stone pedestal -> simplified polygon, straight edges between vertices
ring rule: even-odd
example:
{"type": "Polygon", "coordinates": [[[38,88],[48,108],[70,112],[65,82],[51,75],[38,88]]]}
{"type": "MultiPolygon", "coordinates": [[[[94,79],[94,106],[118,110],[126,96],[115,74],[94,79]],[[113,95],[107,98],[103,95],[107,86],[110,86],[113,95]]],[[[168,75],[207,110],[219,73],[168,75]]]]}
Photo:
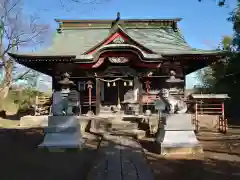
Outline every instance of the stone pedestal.
{"type": "Polygon", "coordinates": [[[20,127],[44,127],[48,126],[48,116],[46,115],[38,116],[34,116],[29,115],[21,117],[20,122],[20,127]]]}
{"type": "Polygon", "coordinates": [[[73,148],[73,149],[77,148],[81,148],[82,145],[84,141],[83,141],[81,133],[80,128],[79,120],[77,116],[49,116],[48,119],[48,125],[45,129],[45,133],[46,133],[44,140],[44,141],[38,146],[42,148],[55,149],[62,149],[73,148]]]}
{"type": "Polygon", "coordinates": [[[158,135],[156,141],[160,146],[160,150],[161,154],[182,154],[193,153],[202,152],[202,149],[196,137],[194,132],[194,128],[191,122],[191,114],[171,114],[166,116],[166,120],[165,124],[161,127],[160,127],[158,135]]]}

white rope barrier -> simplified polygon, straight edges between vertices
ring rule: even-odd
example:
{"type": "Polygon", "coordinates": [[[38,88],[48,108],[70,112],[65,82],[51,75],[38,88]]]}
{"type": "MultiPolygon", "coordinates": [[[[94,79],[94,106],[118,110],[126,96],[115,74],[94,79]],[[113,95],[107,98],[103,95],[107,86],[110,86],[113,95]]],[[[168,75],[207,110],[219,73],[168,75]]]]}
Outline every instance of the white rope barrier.
{"type": "Polygon", "coordinates": [[[126,82],[132,82],[132,80],[126,80],[121,78],[117,78],[112,80],[109,80],[98,78],[99,80],[105,82],[109,83],[113,82],[120,81],[120,80],[126,82]]]}

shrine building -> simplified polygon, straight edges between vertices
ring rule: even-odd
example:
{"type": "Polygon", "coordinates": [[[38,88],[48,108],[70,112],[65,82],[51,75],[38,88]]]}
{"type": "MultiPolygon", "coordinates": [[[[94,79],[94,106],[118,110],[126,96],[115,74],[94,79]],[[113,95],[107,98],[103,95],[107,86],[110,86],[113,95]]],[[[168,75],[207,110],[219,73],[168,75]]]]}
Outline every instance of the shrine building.
{"type": "Polygon", "coordinates": [[[138,90],[135,100],[139,105],[139,112],[142,113],[147,106],[151,105],[156,97],[159,90],[163,88],[168,88],[173,95],[184,97],[185,79],[186,75],[226,57],[223,52],[214,50],[203,50],[192,48],[185,40],[178,27],[179,18],[173,19],[121,19],[117,18],[116,20],[63,20],[59,19],[55,20],[59,25],[51,47],[39,52],[27,53],[8,53],[17,62],[23,65],[52,77],[52,83],[53,91],[59,89],[58,81],[60,80],[62,74],[69,73],[72,81],[76,83],[76,89],[79,93],[79,99],[83,114],[91,107],[95,114],[99,114],[102,106],[117,106],[124,102],[128,92],[138,90]],[[174,72],[175,77],[181,81],[170,88],[167,80],[170,76],[170,72],[174,72]]]}

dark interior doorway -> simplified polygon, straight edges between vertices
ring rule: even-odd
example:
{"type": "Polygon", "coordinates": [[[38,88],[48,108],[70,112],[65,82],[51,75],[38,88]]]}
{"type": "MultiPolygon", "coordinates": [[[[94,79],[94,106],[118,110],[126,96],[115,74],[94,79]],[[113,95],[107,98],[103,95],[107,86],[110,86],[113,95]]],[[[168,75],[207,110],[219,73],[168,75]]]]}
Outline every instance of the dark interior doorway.
{"type": "Polygon", "coordinates": [[[112,84],[111,82],[109,87],[108,84],[109,83],[104,83],[104,102],[103,100],[102,105],[117,105],[118,103],[118,97],[119,95],[120,102],[124,101],[124,96],[127,91],[133,88],[132,86],[124,86],[124,82],[120,80],[121,81],[116,81],[114,85],[113,81],[112,84]]]}

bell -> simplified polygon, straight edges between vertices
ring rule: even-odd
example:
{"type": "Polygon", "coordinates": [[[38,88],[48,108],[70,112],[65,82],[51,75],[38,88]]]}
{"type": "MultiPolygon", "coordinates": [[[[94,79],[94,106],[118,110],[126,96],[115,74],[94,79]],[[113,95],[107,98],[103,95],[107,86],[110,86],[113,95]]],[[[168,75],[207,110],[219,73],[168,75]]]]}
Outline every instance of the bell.
{"type": "Polygon", "coordinates": [[[133,82],[131,81],[129,81],[129,86],[133,86],[133,82]]]}
{"type": "Polygon", "coordinates": [[[108,87],[110,87],[110,83],[108,81],[107,86],[108,87]]]}
{"type": "Polygon", "coordinates": [[[128,83],[124,82],[124,86],[127,86],[127,84],[128,83]]]}
{"type": "Polygon", "coordinates": [[[116,84],[117,83],[113,82],[113,86],[116,86],[116,84]]]}

